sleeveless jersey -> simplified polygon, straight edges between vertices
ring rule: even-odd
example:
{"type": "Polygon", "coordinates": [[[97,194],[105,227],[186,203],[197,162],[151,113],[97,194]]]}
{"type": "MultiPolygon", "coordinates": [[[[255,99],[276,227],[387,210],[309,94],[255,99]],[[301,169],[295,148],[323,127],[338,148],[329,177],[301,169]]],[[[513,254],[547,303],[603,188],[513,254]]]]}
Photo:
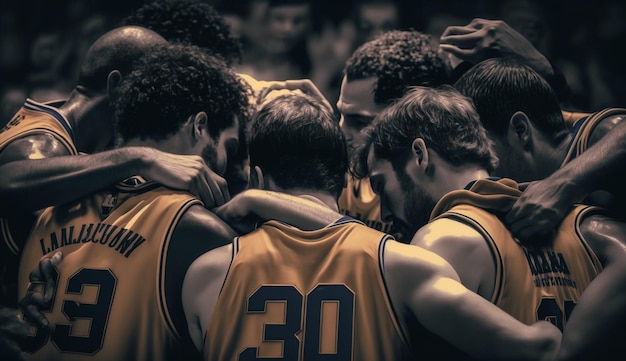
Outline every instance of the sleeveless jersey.
{"type": "MultiPolygon", "coordinates": [[[[38,103],[31,99],[27,99],[23,106],[0,131],[0,152],[4,150],[8,144],[19,138],[35,134],[51,134],[63,144],[69,154],[75,155],[79,153],[75,146],[72,127],[67,119],[55,108],[63,103],[59,102],[38,103]]],[[[0,217],[0,260],[4,266],[4,270],[0,270],[0,278],[2,282],[3,289],[0,293],[0,303],[15,307],[17,306],[17,293],[16,286],[19,255],[23,244],[35,220],[35,215],[20,214],[13,217],[0,217]]]]}
{"type": "Polygon", "coordinates": [[[233,246],[233,259],[205,336],[204,352],[205,360],[250,360],[267,357],[281,357],[285,360],[317,360],[323,357],[345,360],[403,360],[408,358],[409,349],[392,309],[382,274],[382,254],[385,242],[393,237],[369,228],[347,216],[338,222],[314,231],[304,231],[276,221],[269,221],[250,234],[235,239],[233,246]]]}
{"type": "Polygon", "coordinates": [[[174,228],[188,208],[201,202],[189,194],[175,191],[134,176],[108,191],[95,194],[69,206],[48,208],[40,216],[24,248],[19,271],[19,297],[25,296],[30,271],[36,268],[41,257],[56,250],[63,251],[64,258],[58,267],[58,283],[51,310],[44,312],[50,322],[50,329],[40,329],[28,340],[25,349],[32,354],[32,360],[166,360],[180,353],[180,343],[177,330],[173,327],[164,291],[164,273],[167,253],[174,228]]]}
{"type": "Polygon", "coordinates": [[[599,260],[580,233],[579,226],[584,217],[599,209],[595,207],[583,205],[576,206],[561,223],[550,246],[534,249],[523,247],[516,242],[499,217],[505,215],[520,194],[517,183],[509,179],[502,179],[498,181],[479,180],[474,183],[469,190],[458,190],[447,194],[441,199],[432,215],[433,219],[447,218],[456,220],[472,227],[482,234],[490,249],[495,261],[496,273],[494,292],[490,301],[520,321],[529,324],[542,320],[549,320],[562,330],[569,316],[585,288],[603,270],[599,260]]]}
{"type": "Polygon", "coordinates": [[[574,126],[578,120],[579,120],[592,114],[588,113],[584,113],[572,111],[562,110],[561,112],[564,120],[565,122],[570,128],[574,126]]]}
{"type": "MultiPolygon", "coordinates": [[[[0,153],[10,143],[19,138],[34,134],[51,134],[60,141],[71,155],[77,155],[78,151],[75,145],[73,130],[69,122],[55,107],[59,103],[40,103],[36,102],[31,99],[27,99],[23,106],[13,117],[0,131],[0,153]]],[[[0,217],[0,239],[5,247],[16,256],[19,252],[21,242],[16,242],[14,236],[9,228],[11,221],[0,217]]]]}
{"type": "Polygon", "coordinates": [[[626,109],[622,108],[607,108],[580,119],[576,122],[572,130],[573,137],[568,148],[568,151],[560,167],[562,167],[587,150],[589,146],[588,143],[591,135],[596,126],[603,120],[608,117],[621,114],[626,116],[626,109]]]}
{"type": "Polygon", "coordinates": [[[393,234],[392,222],[384,222],[381,220],[380,197],[372,190],[369,178],[357,179],[348,175],[347,185],[342,191],[338,200],[339,211],[343,214],[352,217],[361,221],[371,228],[387,233],[393,234]]]}

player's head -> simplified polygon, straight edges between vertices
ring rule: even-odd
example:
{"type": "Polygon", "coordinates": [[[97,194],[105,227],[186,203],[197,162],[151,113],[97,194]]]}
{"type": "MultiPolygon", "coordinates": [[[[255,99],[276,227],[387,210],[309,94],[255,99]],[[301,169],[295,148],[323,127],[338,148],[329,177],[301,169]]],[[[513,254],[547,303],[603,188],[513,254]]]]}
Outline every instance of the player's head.
{"type": "MultiPolygon", "coordinates": [[[[527,178],[534,176],[532,156],[528,151],[530,145],[546,144],[550,147],[558,146],[568,134],[567,126],[563,118],[558,99],[553,89],[540,75],[530,68],[512,59],[500,58],[491,58],[474,66],[456,81],[453,86],[463,94],[472,99],[483,125],[494,142],[500,163],[493,175],[513,178],[519,181],[534,180],[527,178]]],[[[535,153],[540,149],[535,147],[535,153]]]]}
{"type": "Polygon", "coordinates": [[[431,44],[430,36],[416,31],[401,31],[395,30],[384,33],[372,40],[362,45],[354,52],[346,63],[337,106],[341,114],[340,123],[349,145],[358,140],[360,130],[372,121],[375,116],[383,109],[406,92],[408,86],[437,86],[447,83],[447,71],[443,61],[431,44]]]}
{"type": "Polygon", "coordinates": [[[195,45],[206,50],[211,54],[223,57],[229,65],[238,62],[241,56],[241,46],[239,40],[231,34],[230,27],[221,15],[209,4],[200,0],[158,0],[149,2],[136,9],[122,21],[126,24],[142,26],[153,30],[172,43],[179,43],[187,45],[195,45]]]}
{"type": "Polygon", "coordinates": [[[370,126],[364,129],[363,141],[357,149],[352,170],[356,178],[369,177],[373,188],[381,197],[381,210],[383,218],[392,218],[407,239],[411,239],[416,230],[427,222],[435,204],[444,193],[454,190],[441,181],[440,170],[466,167],[470,166],[489,171],[495,167],[497,160],[490,141],[470,100],[459,93],[449,86],[443,86],[439,89],[424,87],[412,87],[405,96],[381,112],[370,126]]]}
{"type": "Polygon", "coordinates": [[[246,120],[248,108],[247,87],[223,60],[209,55],[197,46],[172,45],[161,47],[142,58],[131,74],[123,80],[120,86],[120,95],[116,100],[116,116],[119,134],[127,143],[132,140],[141,140],[159,144],[167,144],[170,152],[202,155],[209,166],[219,174],[223,174],[230,152],[236,152],[238,145],[238,122],[246,120]]]}
{"type": "Polygon", "coordinates": [[[260,167],[266,184],[270,183],[285,191],[313,190],[326,192],[337,198],[344,185],[345,174],[348,170],[348,158],[345,140],[332,112],[323,105],[309,96],[301,94],[288,94],[279,96],[265,104],[252,118],[248,131],[248,142],[251,173],[251,181],[255,175],[255,167],[260,167]]]}
{"type": "Polygon", "coordinates": [[[114,29],[104,34],[91,45],[86,54],[80,69],[78,84],[82,91],[91,94],[104,92],[110,84],[111,77],[116,73],[118,79],[128,74],[137,60],[157,45],[162,45],[168,43],[165,39],[155,32],[146,28],[137,26],[123,26],[114,29]]]}

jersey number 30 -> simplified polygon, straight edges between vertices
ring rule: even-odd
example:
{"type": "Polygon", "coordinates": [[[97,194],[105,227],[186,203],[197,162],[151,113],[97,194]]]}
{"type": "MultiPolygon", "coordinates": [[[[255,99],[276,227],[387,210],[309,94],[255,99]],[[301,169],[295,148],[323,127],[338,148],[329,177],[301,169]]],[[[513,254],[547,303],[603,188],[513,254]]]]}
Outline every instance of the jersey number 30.
{"type": "MultiPolygon", "coordinates": [[[[270,358],[274,360],[295,360],[299,359],[300,342],[296,335],[302,328],[302,319],[304,313],[304,325],[303,360],[334,360],[352,360],[352,347],[354,316],[354,293],[343,284],[319,284],[304,297],[293,285],[267,285],[261,287],[248,298],[248,313],[265,313],[267,302],[277,302],[285,304],[285,311],[284,324],[264,324],[263,341],[280,341],[283,345],[282,358],[270,358]],[[323,306],[329,302],[337,304],[337,318],[336,329],[332,330],[336,336],[334,353],[321,353],[321,330],[323,306]]],[[[267,359],[258,356],[258,347],[249,347],[240,353],[239,361],[260,360],[267,359]]]]}

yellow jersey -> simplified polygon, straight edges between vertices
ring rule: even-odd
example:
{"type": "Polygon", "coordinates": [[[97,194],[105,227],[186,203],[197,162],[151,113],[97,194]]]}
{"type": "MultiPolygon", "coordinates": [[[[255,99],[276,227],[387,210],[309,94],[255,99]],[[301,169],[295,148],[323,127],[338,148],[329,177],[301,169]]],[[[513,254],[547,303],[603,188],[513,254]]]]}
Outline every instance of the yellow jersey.
{"type": "Polygon", "coordinates": [[[137,177],[132,177],[113,188],[93,195],[67,206],[50,207],[41,214],[23,250],[19,272],[19,296],[24,297],[29,282],[28,273],[37,267],[41,257],[57,250],[63,251],[64,258],[58,267],[58,282],[52,308],[44,312],[50,323],[49,329],[37,329],[25,345],[25,350],[31,353],[31,360],[164,360],[181,355],[179,332],[173,325],[164,291],[166,262],[172,234],[182,215],[192,206],[201,202],[189,194],[170,189],[137,177]]]}
{"type": "MultiPolygon", "coordinates": [[[[34,134],[49,134],[53,136],[61,142],[67,150],[70,155],[77,155],[78,151],[75,145],[73,130],[70,123],[55,107],[58,103],[38,103],[31,99],[27,99],[23,106],[13,117],[0,131],[0,153],[10,143],[16,139],[34,134]]],[[[4,218],[0,218],[0,239],[5,247],[14,255],[18,255],[21,247],[21,243],[16,241],[17,237],[9,228],[14,221],[4,218]]]]}
{"type": "MultiPolygon", "coordinates": [[[[55,102],[40,103],[28,98],[24,104],[12,118],[0,131],[0,153],[14,140],[34,134],[48,134],[54,136],[65,148],[69,154],[74,155],[78,154],[74,139],[74,133],[70,122],[55,108],[62,103],[55,102]]],[[[0,270],[0,277],[3,281],[3,288],[7,292],[0,292],[0,303],[15,307],[17,303],[16,285],[18,261],[23,242],[31,228],[35,219],[35,215],[19,213],[12,217],[0,217],[0,260],[5,266],[4,271],[0,270]]]]}
{"type": "Polygon", "coordinates": [[[600,122],[608,117],[621,114],[626,116],[626,109],[622,108],[607,108],[600,111],[590,114],[586,117],[580,118],[574,125],[572,129],[573,137],[568,147],[568,151],[560,167],[562,167],[587,150],[589,146],[589,141],[592,133],[595,128],[600,122]]]}
{"type": "Polygon", "coordinates": [[[542,320],[549,320],[562,330],[568,318],[586,287],[602,270],[602,266],[598,258],[581,235],[579,228],[581,221],[588,215],[600,210],[595,206],[577,205],[561,223],[550,245],[539,248],[522,247],[515,239],[499,218],[505,215],[521,193],[516,182],[509,179],[501,179],[497,181],[482,179],[473,183],[469,189],[459,190],[448,193],[439,201],[431,216],[431,219],[447,218],[456,220],[470,226],[482,234],[493,255],[496,271],[494,291],[490,301],[520,321],[529,324],[542,320]]]}
{"type": "Polygon", "coordinates": [[[369,178],[357,179],[348,175],[347,185],[343,190],[338,200],[339,210],[341,213],[361,221],[371,228],[387,233],[393,234],[393,227],[392,222],[383,222],[381,218],[380,197],[372,190],[369,178]]]}
{"type": "Polygon", "coordinates": [[[409,358],[409,347],[398,323],[388,296],[382,272],[383,249],[386,241],[394,238],[347,217],[319,230],[304,231],[277,221],[269,221],[251,233],[236,239],[233,244],[233,259],[207,329],[204,342],[204,360],[252,360],[275,357],[286,360],[317,360],[326,357],[343,360],[403,360],[409,358]]]}

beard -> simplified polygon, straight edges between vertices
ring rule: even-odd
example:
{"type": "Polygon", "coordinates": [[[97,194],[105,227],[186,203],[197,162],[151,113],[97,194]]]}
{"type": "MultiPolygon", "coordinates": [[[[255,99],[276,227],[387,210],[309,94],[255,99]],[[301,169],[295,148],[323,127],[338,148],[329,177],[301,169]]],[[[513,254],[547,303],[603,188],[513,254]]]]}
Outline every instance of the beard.
{"type": "Polygon", "coordinates": [[[406,174],[402,173],[399,178],[402,193],[405,195],[404,212],[406,222],[398,219],[394,218],[394,224],[396,224],[404,239],[410,242],[417,231],[429,222],[431,213],[435,206],[437,201],[422,188],[415,184],[406,174]]]}
{"type": "Polygon", "coordinates": [[[217,149],[215,144],[212,142],[206,145],[202,150],[201,155],[204,161],[210,169],[219,174],[223,174],[223,170],[218,169],[217,158],[217,149]]]}

